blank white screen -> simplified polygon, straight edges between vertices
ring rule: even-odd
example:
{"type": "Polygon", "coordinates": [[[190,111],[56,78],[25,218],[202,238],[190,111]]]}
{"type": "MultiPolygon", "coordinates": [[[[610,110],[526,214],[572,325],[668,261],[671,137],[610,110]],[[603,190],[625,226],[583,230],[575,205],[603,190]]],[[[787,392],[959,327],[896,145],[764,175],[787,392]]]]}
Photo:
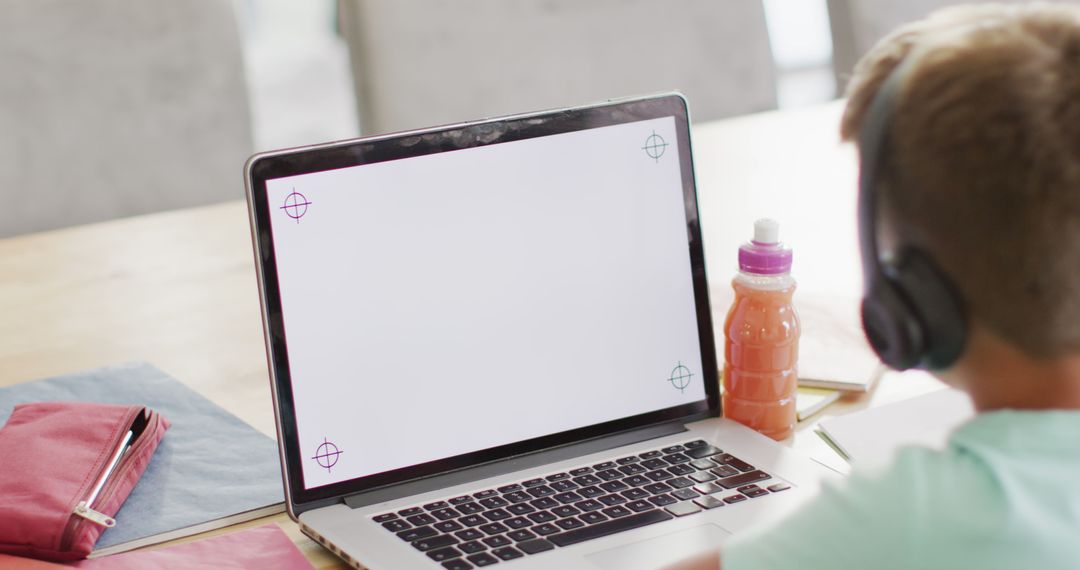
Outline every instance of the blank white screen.
{"type": "Polygon", "coordinates": [[[679,160],[675,120],[669,117],[267,181],[267,190],[305,486],[315,487],[705,399],[679,160]],[[326,440],[342,451],[330,470],[320,466],[315,456],[326,440]],[[283,206],[294,191],[309,202],[301,218],[293,219],[283,206]],[[659,159],[647,156],[646,141],[654,132],[668,143],[659,159]],[[680,362],[694,375],[683,390],[668,380],[680,362]]]}

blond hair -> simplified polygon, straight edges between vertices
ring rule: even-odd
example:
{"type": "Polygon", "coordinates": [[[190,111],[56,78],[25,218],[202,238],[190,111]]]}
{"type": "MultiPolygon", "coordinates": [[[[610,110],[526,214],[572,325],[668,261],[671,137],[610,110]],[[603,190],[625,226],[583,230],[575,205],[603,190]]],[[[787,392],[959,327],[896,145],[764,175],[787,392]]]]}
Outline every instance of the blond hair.
{"type": "Polygon", "coordinates": [[[894,228],[900,241],[926,250],[959,289],[970,317],[1030,355],[1045,358],[1080,349],[1080,7],[1055,4],[1036,4],[1019,6],[981,5],[942,9],[924,20],[900,28],[877,44],[857,65],[847,88],[848,103],[840,129],[845,140],[857,139],[863,115],[884,81],[904,59],[915,58],[898,94],[890,128],[887,155],[882,160],[879,191],[886,225],[894,228]]]}

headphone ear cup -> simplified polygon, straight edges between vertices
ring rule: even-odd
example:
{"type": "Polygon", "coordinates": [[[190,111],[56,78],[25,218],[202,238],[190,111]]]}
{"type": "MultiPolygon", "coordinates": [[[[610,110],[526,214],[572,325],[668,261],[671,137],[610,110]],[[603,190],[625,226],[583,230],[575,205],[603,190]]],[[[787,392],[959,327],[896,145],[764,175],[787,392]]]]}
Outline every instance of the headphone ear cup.
{"type": "Polygon", "coordinates": [[[906,303],[923,332],[925,343],[922,354],[918,358],[917,367],[927,369],[944,369],[953,364],[962,353],[966,342],[967,328],[965,310],[960,296],[950,280],[938,267],[928,255],[916,248],[905,248],[899,252],[894,265],[895,271],[894,279],[896,288],[905,299],[906,303]]]}
{"type": "Polygon", "coordinates": [[[918,364],[925,347],[925,340],[922,329],[904,298],[896,291],[889,277],[879,272],[864,297],[861,306],[861,314],[864,331],[868,341],[881,360],[890,367],[897,370],[905,370],[918,364]]]}

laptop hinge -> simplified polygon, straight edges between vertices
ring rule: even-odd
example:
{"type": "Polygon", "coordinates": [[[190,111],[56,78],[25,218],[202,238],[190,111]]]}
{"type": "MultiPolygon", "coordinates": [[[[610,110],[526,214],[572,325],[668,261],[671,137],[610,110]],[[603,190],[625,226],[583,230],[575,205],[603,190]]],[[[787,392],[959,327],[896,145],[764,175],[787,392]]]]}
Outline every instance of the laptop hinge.
{"type": "Polygon", "coordinates": [[[357,508],[441,489],[540,466],[686,431],[684,424],[680,421],[660,424],[575,443],[483,464],[386,487],[371,490],[344,497],[345,504],[352,508],[357,508]]]}

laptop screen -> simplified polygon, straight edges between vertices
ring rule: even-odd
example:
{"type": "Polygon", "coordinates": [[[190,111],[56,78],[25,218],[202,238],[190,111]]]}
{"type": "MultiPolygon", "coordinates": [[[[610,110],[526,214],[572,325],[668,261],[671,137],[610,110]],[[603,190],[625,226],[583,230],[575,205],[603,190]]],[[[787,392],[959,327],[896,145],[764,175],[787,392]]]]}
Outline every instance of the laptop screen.
{"type": "Polygon", "coordinates": [[[265,194],[303,489],[396,473],[450,459],[706,401],[707,394],[688,226],[684,165],[689,162],[675,116],[664,116],[268,179],[265,194]]]}

